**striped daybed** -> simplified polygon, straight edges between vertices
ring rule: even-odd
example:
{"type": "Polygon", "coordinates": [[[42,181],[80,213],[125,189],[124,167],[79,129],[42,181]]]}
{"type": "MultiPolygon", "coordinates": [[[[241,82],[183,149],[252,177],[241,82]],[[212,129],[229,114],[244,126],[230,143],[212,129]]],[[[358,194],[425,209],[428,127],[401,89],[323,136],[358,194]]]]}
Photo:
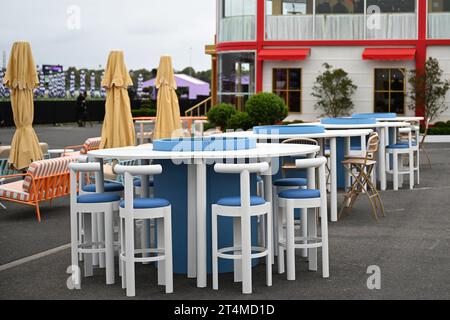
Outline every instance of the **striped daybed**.
{"type": "Polygon", "coordinates": [[[69,195],[70,191],[70,178],[68,164],[72,162],[77,162],[78,156],[68,156],[59,158],[37,161],[32,163],[25,174],[16,174],[0,177],[0,180],[4,178],[6,183],[0,185],[0,200],[15,202],[33,206],[36,208],[37,221],[41,222],[39,203],[43,201],[51,200],[69,195]]]}

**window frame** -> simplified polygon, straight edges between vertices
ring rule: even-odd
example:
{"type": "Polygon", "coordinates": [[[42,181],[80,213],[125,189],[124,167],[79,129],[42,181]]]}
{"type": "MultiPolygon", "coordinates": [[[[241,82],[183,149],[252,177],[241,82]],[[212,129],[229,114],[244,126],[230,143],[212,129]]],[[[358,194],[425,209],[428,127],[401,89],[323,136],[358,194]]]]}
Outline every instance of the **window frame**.
{"type": "Polygon", "coordinates": [[[374,68],[373,75],[373,110],[376,114],[376,95],[380,93],[385,94],[387,93],[389,95],[388,102],[389,100],[388,110],[384,111],[390,114],[391,110],[391,95],[397,93],[403,93],[404,97],[403,106],[403,113],[396,113],[402,115],[406,115],[407,91],[407,68],[388,68],[380,67],[378,68],[374,68]],[[389,70],[389,90],[377,90],[376,86],[377,82],[377,70],[389,70]],[[399,70],[404,75],[403,82],[403,90],[391,90],[392,81],[391,83],[392,70],[399,70]]]}
{"type": "Polygon", "coordinates": [[[276,68],[272,68],[272,93],[277,94],[278,96],[277,91],[282,92],[286,94],[286,99],[285,103],[288,108],[288,112],[291,114],[302,114],[303,112],[303,70],[302,68],[294,67],[282,68],[278,68],[274,67],[276,68]],[[289,71],[292,70],[298,70],[300,73],[300,89],[290,89],[289,82],[290,82],[289,77],[289,71]],[[278,90],[276,89],[276,85],[275,83],[276,79],[275,74],[278,70],[284,70],[286,73],[286,89],[278,90]],[[292,92],[299,93],[300,95],[300,100],[299,98],[300,106],[300,111],[292,111],[290,110],[289,101],[289,93],[291,93],[292,92]]]}

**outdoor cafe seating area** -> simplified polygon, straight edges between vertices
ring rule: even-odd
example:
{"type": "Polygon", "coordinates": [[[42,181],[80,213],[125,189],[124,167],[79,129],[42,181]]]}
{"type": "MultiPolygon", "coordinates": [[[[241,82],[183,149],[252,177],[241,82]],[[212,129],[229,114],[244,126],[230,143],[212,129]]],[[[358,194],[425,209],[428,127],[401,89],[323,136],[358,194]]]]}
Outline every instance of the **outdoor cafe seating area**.
{"type": "MultiPolygon", "coordinates": [[[[317,280],[333,278],[333,266],[330,262],[329,244],[334,240],[329,234],[329,227],[350,214],[353,206],[364,197],[368,198],[367,215],[373,215],[373,224],[381,223],[386,213],[380,190],[414,189],[420,182],[420,117],[399,117],[395,114],[357,114],[345,118],[319,119],[315,122],[292,125],[257,126],[248,131],[227,132],[203,131],[201,123],[192,123],[188,129],[181,129],[176,95],[173,89],[173,69],[170,57],[162,57],[156,84],[159,88],[158,113],[155,119],[134,119],[138,121],[155,121],[155,128],[151,135],[145,135],[141,126],[136,132],[129,105],[119,109],[115,100],[126,101],[126,86],[129,80],[123,62],[123,53],[115,51],[109,57],[104,85],[107,89],[106,115],[101,135],[59,150],[45,148],[46,160],[38,144],[39,159],[24,166],[16,164],[10,154],[1,162],[0,201],[17,203],[35,207],[38,222],[45,223],[45,211],[40,210],[40,203],[63,197],[70,197],[70,221],[72,284],[79,290],[94,275],[94,268],[105,269],[105,286],[120,283],[126,295],[132,297],[140,294],[135,265],[139,263],[158,270],[154,285],[163,286],[165,294],[174,293],[174,273],[196,280],[196,286],[220,291],[222,274],[233,273],[234,282],[241,283],[242,294],[253,294],[252,269],[260,264],[265,266],[267,291],[273,284],[273,273],[283,274],[288,281],[296,281],[296,256],[308,261],[308,270],[319,273],[317,280]],[[339,190],[344,192],[344,202],[338,202],[339,190]],[[16,172],[8,171],[10,162],[15,164],[16,172]],[[144,136],[151,137],[150,143],[143,142],[144,136]],[[140,131],[142,140],[136,139],[140,131]]],[[[17,146],[13,144],[8,152],[18,154],[17,146]]]]}

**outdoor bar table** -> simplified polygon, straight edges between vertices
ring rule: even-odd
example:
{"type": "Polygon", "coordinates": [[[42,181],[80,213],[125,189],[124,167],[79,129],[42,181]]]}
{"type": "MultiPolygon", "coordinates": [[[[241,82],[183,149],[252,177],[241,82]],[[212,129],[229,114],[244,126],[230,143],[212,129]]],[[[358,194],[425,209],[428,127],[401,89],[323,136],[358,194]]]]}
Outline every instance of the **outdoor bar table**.
{"type": "MultiPolygon", "coordinates": [[[[380,122],[371,123],[362,124],[323,124],[327,130],[357,129],[370,129],[378,131],[380,138],[380,144],[378,152],[378,173],[381,189],[383,191],[387,190],[386,156],[386,147],[391,143],[395,143],[396,139],[396,130],[390,130],[393,129],[398,129],[398,128],[410,126],[409,122],[380,122]]],[[[361,146],[361,150],[365,150],[366,146],[365,141],[361,146]]]]}
{"type": "MultiPolygon", "coordinates": [[[[173,196],[183,192],[187,192],[187,206],[179,203],[172,206],[172,215],[187,215],[187,226],[188,231],[187,238],[187,274],[189,278],[197,278],[197,287],[202,288],[207,287],[207,269],[209,252],[207,252],[207,214],[210,210],[211,203],[208,203],[207,190],[207,174],[213,171],[212,164],[216,162],[241,160],[254,161],[266,161],[270,164],[275,163],[272,159],[289,156],[298,157],[311,155],[320,151],[320,147],[308,145],[257,144],[255,148],[246,150],[226,151],[153,151],[153,145],[91,151],[87,154],[96,161],[102,161],[106,158],[110,159],[125,160],[138,159],[148,163],[149,160],[162,161],[166,164],[173,163],[169,168],[163,166],[163,176],[155,176],[155,194],[158,194],[158,179],[164,179],[164,173],[167,172],[167,179],[173,179],[164,183],[171,183],[173,187],[170,191],[173,196]],[[180,180],[179,173],[174,167],[183,161],[187,164],[187,180],[180,189],[176,187],[180,180]],[[171,168],[175,171],[171,174],[171,168]]],[[[267,201],[272,201],[272,176],[270,172],[262,176],[265,183],[265,197],[267,201]]],[[[218,180],[214,180],[215,187],[222,189],[221,193],[231,196],[236,190],[232,187],[222,183],[218,180]]],[[[182,251],[184,243],[177,243],[175,239],[178,234],[174,233],[174,259],[178,253],[182,251]]],[[[96,182],[99,192],[103,191],[102,177],[100,172],[99,178],[96,182]]],[[[177,221],[174,216],[173,225],[177,221]]],[[[148,188],[144,191],[148,195],[148,188]]]]}
{"type": "MultiPolygon", "coordinates": [[[[338,216],[337,194],[338,184],[338,164],[340,160],[343,160],[345,154],[338,155],[337,140],[343,138],[347,141],[348,147],[350,144],[349,140],[353,137],[360,137],[362,141],[366,142],[366,137],[373,132],[371,129],[361,129],[357,130],[327,130],[323,133],[293,134],[256,134],[252,131],[240,132],[234,132],[219,134],[214,136],[221,137],[252,137],[256,138],[261,142],[278,142],[289,139],[296,138],[309,138],[322,140],[321,146],[325,145],[324,140],[330,140],[330,161],[331,165],[330,170],[330,217],[332,222],[338,222],[338,216]]],[[[271,195],[271,183],[270,185],[269,191],[271,195]]],[[[347,153],[350,146],[345,152],[347,153]]],[[[306,126],[312,124],[304,124],[306,126]]],[[[265,183],[265,191],[267,187],[265,183]]]]}

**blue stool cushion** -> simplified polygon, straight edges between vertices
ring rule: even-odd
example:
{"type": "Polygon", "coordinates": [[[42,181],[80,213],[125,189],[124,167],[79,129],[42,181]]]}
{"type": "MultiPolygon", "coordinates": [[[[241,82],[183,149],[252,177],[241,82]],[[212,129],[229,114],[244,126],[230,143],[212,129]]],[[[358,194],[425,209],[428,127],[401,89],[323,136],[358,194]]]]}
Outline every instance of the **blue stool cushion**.
{"type": "MultiPolygon", "coordinates": [[[[168,200],[160,198],[140,198],[138,199],[134,199],[134,209],[150,209],[166,207],[170,205],[170,203],[168,200]]],[[[123,208],[125,207],[125,202],[123,199],[120,203],[120,207],[123,208]]]]}
{"type": "MultiPolygon", "coordinates": [[[[403,144],[408,146],[409,144],[409,142],[407,141],[400,141],[399,145],[400,144],[402,144],[403,146],[403,144]]],[[[412,142],[412,146],[417,146],[417,142],[412,142]]]]}
{"type": "Polygon", "coordinates": [[[311,189],[305,189],[307,190],[301,189],[297,189],[293,190],[286,190],[279,193],[279,197],[281,198],[290,199],[303,199],[320,198],[320,192],[319,190],[311,189]]]}
{"type": "Polygon", "coordinates": [[[303,178],[286,178],[284,179],[280,179],[273,182],[274,185],[280,187],[302,187],[307,186],[307,179],[303,178]]]}
{"type": "Polygon", "coordinates": [[[408,149],[409,147],[409,145],[408,144],[404,144],[398,143],[400,144],[392,144],[387,146],[386,148],[389,149],[408,149]]]}
{"type": "Polygon", "coordinates": [[[257,176],[257,182],[263,182],[263,178],[261,176],[257,176]]]}
{"type": "MultiPolygon", "coordinates": [[[[141,179],[139,178],[137,179],[135,179],[133,183],[134,185],[134,187],[141,187],[141,179]]],[[[153,187],[154,186],[154,182],[153,180],[149,180],[149,187],[153,187]]]]}
{"type": "Polygon", "coordinates": [[[81,195],[77,197],[77,202],[87,204],[92,203],[90,204],[99,203],[105,203],[118,201],[120,200],[120,196],[115,194],[109,193],[93,193],[95,194],[91,194],[81,195]]]}
{"type": "MultiPolygon", "coordinates": [[[[104,185],[104,192],[120,192],[124,190],[124,189],[123,185],[119,183],[109,182],[105,182],[104,185]]],[[[86,185],[82,188],[84,192],[96,192],[96,188],[95,184],[88,184],[90,185],[86,185]]]]}
{"type": "MultiPolygon", "coordinates": [[[[218,205],[222,206],[237,207],[241,206],[241,201],[240,197],[226,197],[228,198],[223,198],[218,201],[217,202],[218,205]]],[[[255,206],[262,205],[266,203],[265,199],[255,196],[251,196],[251,206],[255,206]]]]}

